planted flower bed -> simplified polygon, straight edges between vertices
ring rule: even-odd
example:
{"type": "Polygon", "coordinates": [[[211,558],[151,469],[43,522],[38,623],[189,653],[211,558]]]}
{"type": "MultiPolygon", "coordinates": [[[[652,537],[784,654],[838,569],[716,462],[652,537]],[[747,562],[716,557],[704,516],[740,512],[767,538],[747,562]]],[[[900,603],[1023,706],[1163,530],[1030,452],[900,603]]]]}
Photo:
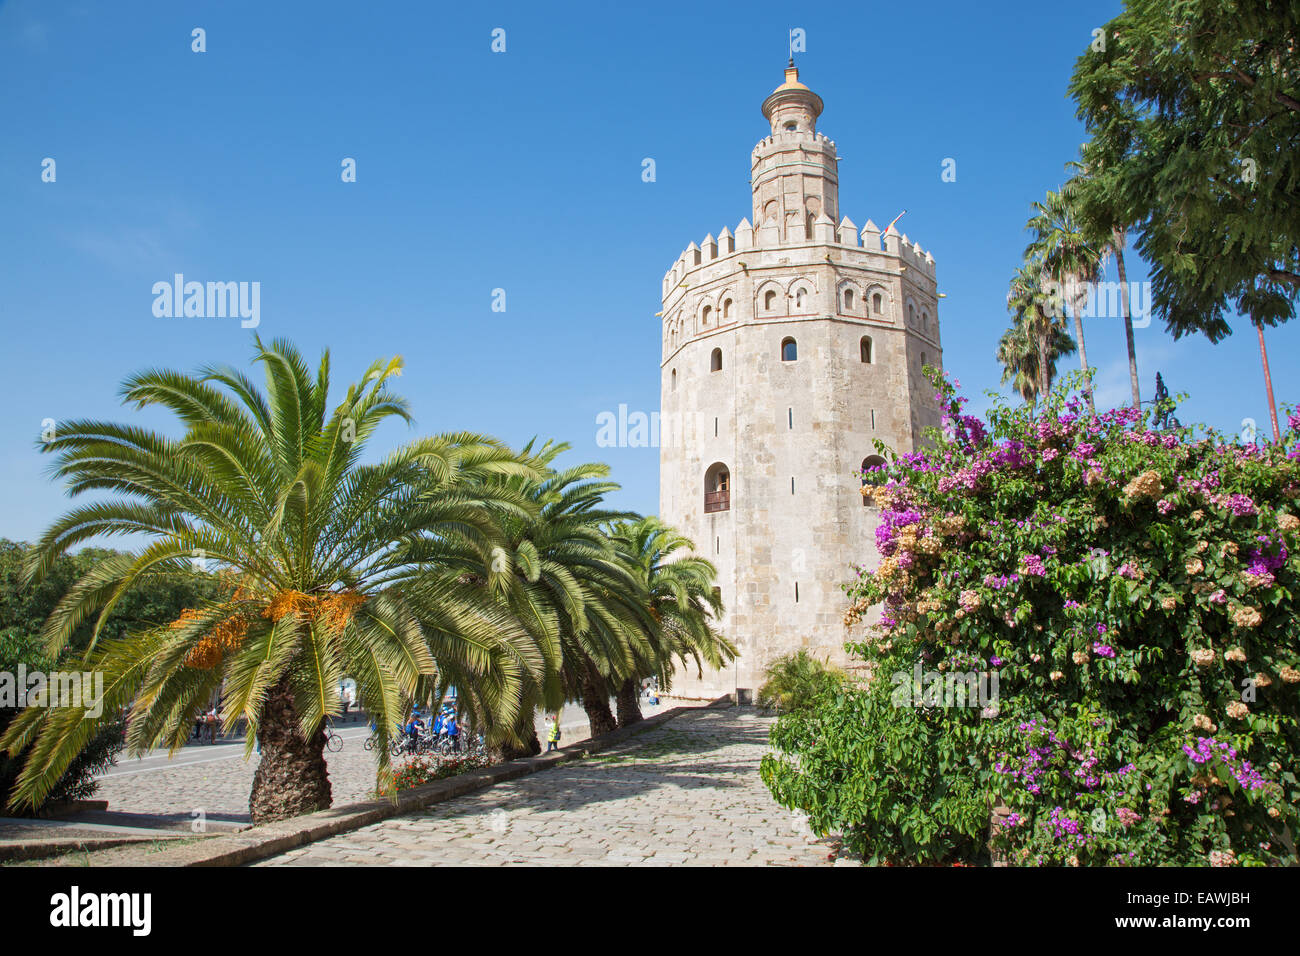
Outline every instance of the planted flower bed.
{"type": "Polygon", "coordinates": [[[381,774],[377,784],[377,793],[381,796],[391,796],[400,791],[488,766],[490,762],[486,757],[474,754],[454,755],[429,754],[409,757],[392,761],[390,780],[386,781],[381,774]]]}

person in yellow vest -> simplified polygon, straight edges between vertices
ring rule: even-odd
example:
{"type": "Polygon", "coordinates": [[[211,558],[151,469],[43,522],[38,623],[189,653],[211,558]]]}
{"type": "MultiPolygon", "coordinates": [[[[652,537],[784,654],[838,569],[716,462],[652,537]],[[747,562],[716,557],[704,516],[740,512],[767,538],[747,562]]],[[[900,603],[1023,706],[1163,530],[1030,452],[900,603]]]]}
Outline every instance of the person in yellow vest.
{"type": "Polygon", "coordinates": [[[558,743],[561,737],[558,715],[554,718],[547,716],[547,723],[548,727],[547,734],[547,752],[558,749],[558,743]]]}

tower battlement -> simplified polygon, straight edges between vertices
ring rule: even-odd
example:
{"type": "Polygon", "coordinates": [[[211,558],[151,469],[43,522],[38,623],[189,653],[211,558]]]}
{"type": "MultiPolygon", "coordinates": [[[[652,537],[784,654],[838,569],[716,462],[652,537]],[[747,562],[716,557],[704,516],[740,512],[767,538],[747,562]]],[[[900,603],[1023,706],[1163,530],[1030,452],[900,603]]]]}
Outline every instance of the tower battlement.
{"type": "MultiPolygon", "coordinates": [[[[859,231],[851,219],[845,217],[837,226],[827,218],[822,224],[814,220],[814,238],[783,242],[778,238],[773,247],[783,247],[836,245],[862,252],[900,257],[904,263],[914,267],[931,278],[935,278],[935,261],[932,254],[893,229],[883,236],[871,220],[859,231]],[[816,235],[816,227],[819,223],[827,227],[824,235],[816,235]]],[[[710,232],[698,245],[693,242],[682,252],[663,278],[663,298],[667,302],[673,288],[710,264],[738,252],[761,247],[766,237],[745,218],[738,223],[734,232],[725,226],[716,238],[710,232]]]]}

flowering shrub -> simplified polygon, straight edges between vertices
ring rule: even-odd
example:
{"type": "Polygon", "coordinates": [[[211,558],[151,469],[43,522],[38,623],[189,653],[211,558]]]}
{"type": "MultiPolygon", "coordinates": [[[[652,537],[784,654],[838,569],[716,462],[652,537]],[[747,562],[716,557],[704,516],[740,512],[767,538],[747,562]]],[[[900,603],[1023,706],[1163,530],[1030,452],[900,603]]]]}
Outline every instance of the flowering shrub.
{"type": "Polygon", "coordinates": [[[936,378],[946,423],[927,452],[900,456],[863,489],[879,509],[878,567],[862,569],[849,594],[848,626],[880,613],[850,649],[865,662],[866,683],[823,699],[813,713],[783,717],[772,732],[776,752],[764,761],[763,777],[782,804],[803,809],[819,832],[838,831],[864,857],[891,862],[979,861],[991,850],[1013,862],[1045,865],[1294,863],[1300,787],[1295,777],[1300,687],[1300,586],[1293,557],[1300,537],[1300,415],[1292,414],[1282,445],[1237,446],[1189,430],[1155,432],[1141,410],[1122,409],[1091,416],[1066,383],[1038,413],[997,405],[983,422],[966,414],[953,385],[936,378]],[[998,673],[1000,693],[994,708],[892,705],[889,675],[964,669],[972,662],[998,673]]]}
{"type": "Polygon", "coordinates": [[[438,755],[430,754],[410,757],[403,760],[394,761],[390,769],[388,781],[381,775],[377,785],[377,793],[381,796],[394,796],[397,792],[487,766],[489,761],[484,757],[471,754],[455,755],[438,755]]]}

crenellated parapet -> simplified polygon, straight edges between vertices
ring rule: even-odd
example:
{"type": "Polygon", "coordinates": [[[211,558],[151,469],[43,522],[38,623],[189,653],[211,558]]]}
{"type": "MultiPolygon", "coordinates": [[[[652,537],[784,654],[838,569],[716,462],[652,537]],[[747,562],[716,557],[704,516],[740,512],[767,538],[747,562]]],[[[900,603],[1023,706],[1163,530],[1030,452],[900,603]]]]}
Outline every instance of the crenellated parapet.
{"type": "Polygon", "coordinates": [[[681,290],[700,284],[699,273],[722,260],[748,250],[806,249],[821,246],[841,247],[850,251],[842,261],[849,265],[886,267],[884,259],[894,259],[932,280],[936,277],[934,256],[892,226],[884,233],[869,218],[860,232],[851,218],[845,217],[837,224],[823,214],[812,222],[812,237],[783,243],[772,227],[757,228],[746,218],[741,220],[733,231],[725,226],[716,236],[709,234],[697,244],[693,242],[682,252],[663,278],[663,301],[668,303],[676,289],[681,290]]]}

